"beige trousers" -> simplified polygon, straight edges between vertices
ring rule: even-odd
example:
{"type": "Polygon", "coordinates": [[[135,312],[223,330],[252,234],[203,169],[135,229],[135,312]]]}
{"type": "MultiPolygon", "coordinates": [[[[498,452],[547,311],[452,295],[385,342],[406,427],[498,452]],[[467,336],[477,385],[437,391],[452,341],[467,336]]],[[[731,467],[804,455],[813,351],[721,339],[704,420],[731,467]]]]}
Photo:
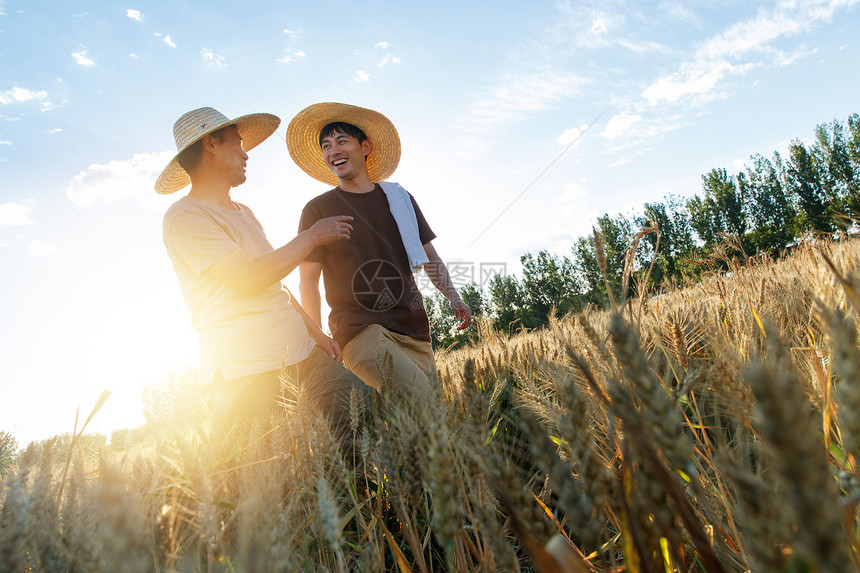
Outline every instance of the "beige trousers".
{"type": "MultiPolygon", "coordinates": [[[[350,423],[351,403],[358,399],[358,410],[364,418],[368,417],[375,393],[354,374],[331,359],[319,346],[315,346],[305,360],[279,370],[228,380],[221,377],[215,380],[209,398],[213,429],[218,435],[226,435],[234,425],[254,422],[266,423],[273,414],[281,414],[285,411],[284,403],[294,403],[300,407],[312,407],[328,417],[336,434],[341,434],[350,423]]],[[[367,422],[363,417],[360,423],[367,422]]]]}
{"type": "Polygon", "coordinates": [[[395,394],[422,392],[431,389],[431,381],[436,379],[436,364],[430,342],[418,340],[405,335],[393,332],[377,324],[371,324],[365,328],[342,349],[344,363],[368,385],[381,392],[384,380],[388,378],[389,367],[386,361],[386,356],[390,356],[390,390],[395,394]]]}

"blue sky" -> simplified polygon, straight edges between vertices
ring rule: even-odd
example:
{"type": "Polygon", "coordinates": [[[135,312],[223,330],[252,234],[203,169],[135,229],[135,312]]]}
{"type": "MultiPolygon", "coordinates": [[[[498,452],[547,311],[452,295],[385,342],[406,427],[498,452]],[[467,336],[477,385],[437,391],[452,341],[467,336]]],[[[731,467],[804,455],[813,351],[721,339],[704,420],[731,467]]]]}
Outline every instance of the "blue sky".
{"type": "Polygon", "coordinates": [[[283,118],[276,135],[251,152],[247,181],[233,196],[252,207],[276,247],[293,237],[302,205],[326,187],[303,174],[291,161],[282,138],[291,116],[313,102],[336,101],[371,107],[389,116],[400,132],[404,156],[394,177],[416,197],[438,237],[435,244],[442,257],[478,280],[483,267],[517,272],[519,255],[544,249],[564,256],[602,213],[628,214],[671,193],[686,196],[700,192],[702,174],[718,166],[737,173],[753,153],[769,156],[795,138],[811,138],[815,125],[860,112],[859,0],[598,2],[211,2],[0,1],[0,429],[14,433],[22,443],[71,430],[78,405],[85,416],[104,388],[115,392],[90,427],[104,432],[141,423],[141,388],[195,362],[196,341],[161,241],[160,217],[176,196],[157,196],[151,185],[175,152],[171,125],[184,111],[210,105],[233,117],[263,110],[283,118]]]}

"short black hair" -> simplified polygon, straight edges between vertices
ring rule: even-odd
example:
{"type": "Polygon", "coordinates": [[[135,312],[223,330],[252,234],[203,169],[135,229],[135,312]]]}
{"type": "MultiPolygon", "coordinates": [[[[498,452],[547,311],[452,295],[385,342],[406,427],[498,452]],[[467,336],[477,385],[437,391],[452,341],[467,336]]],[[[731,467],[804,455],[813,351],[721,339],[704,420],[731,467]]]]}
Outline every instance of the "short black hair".
{"type": "MultiPolygon", "coordinates": [[[[177,157],[177,162],[186,172],[190,174],[192,170],[196,168],[200,162],[203,153],[202,142],[203,136],[180,153],[177,157]]],[[[224,130],[230,127],[237,127],[233,124],[219,129],[207,135],[210,135],[219,141],[223,141],[224,130]]]]}
{"type": "Polygon", "coordinates": [[[323,140],[326,138],[331,136],[336,133],[343,133],[357,139],[360,144],[367,139],[366,134],[359,128],[351,124],[343,122],[332,122],[323,127],[319,136],[319,144],[322,148],[323,140]]]}

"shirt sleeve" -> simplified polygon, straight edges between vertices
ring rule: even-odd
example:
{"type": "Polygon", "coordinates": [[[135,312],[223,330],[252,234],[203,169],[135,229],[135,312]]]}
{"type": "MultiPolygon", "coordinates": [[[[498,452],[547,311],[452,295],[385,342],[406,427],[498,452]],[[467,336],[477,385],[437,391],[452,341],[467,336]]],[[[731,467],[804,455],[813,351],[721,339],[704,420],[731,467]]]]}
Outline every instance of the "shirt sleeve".
{"type": "MultiPolygon", "coordinates": [[[[299,224],[298,232],[300,233],[310,228],[321,218],[317,210],[309,203],[303,209],[299,224]]],[[[304,260],[323,264],[325,260],[325,246],[319,246],[312,251],[304,260]]]]}
{"type": "Polygon", "coordinates": [[[201,274],[240,246],[224,230],[218,223],[204,213],[191,211],[186,211],[177,214],[164,222],[164,240],[167,248],[184,261],[195,274],[201,274]]]}
{"type": "Polygon", "coordinates": [[[431,229],[413,196],[409,194],[414,209],[419,230],[419,237],[422,245],[425,245],[437,237],[431,229]]]}

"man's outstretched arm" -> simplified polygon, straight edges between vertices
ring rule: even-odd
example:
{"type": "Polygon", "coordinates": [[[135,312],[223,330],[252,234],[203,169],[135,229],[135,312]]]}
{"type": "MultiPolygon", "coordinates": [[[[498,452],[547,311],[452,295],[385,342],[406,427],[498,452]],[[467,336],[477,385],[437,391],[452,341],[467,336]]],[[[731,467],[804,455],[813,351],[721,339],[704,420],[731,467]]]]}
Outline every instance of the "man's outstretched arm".
{"type": "Polygon", "coordinates": [[[319,220],[310,228],[300,233],[284,246],[255,257],[239,247],[210,267],[209,271],[212,276],[248,294],[256,294],[285,278],[292,271],[318,246],[330,244],[337,241],[349,239],[352,227],[349,223],[353,218],[349,216],[335,216],[319,220]]]}
{"type": "Polygon", "coordinates": [[[430,261],[423,266],[428,277],[434,285],[445,297],[449,302],[456,318],[461,321],[456,330],[462,330],[468,327],[471,323],[471,309],[464,303],[452,282],[447,268],[431,243],[426,243],[424,249],[430,261]]]}

